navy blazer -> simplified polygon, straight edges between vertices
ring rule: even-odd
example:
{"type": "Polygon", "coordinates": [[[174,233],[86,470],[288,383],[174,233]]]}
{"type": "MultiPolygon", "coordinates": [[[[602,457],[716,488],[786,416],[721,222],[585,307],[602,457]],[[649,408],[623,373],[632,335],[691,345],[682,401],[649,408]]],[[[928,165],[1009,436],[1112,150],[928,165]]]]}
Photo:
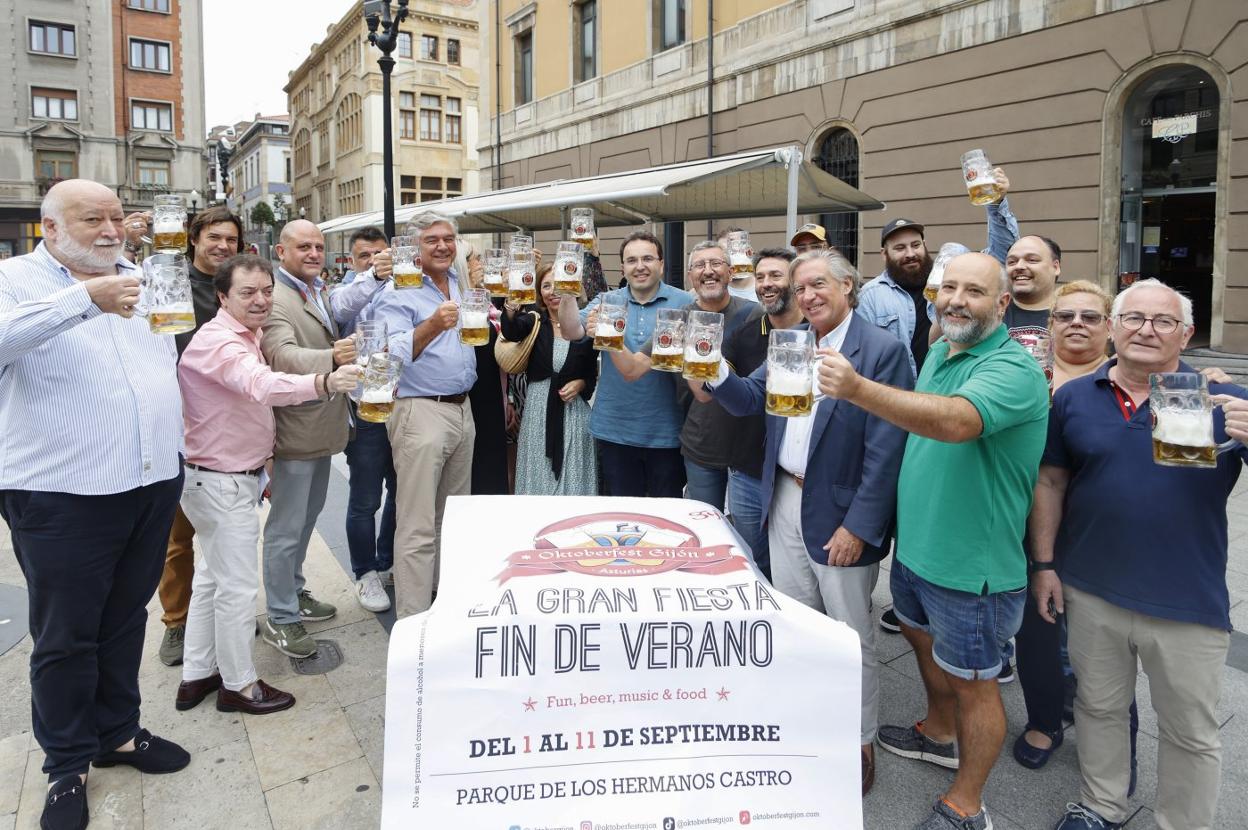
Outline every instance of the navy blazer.
{"type": "MultiPolygon", "coordinates": [[[[866,543],[856,566],[872,565],[887,555],[894,532],[898,475],[908,434],[900,428],[848,402],[827,398],[820,400],[814,413],[801,509],[803,535],[810,557],[821,564],[827,564],[827,552],[822,548],[841,525],[866,543]]],[[[848,328],[841,352],[862,377],[907,390],[914,388],[906,344],[856,314],[848,328]]],[[[745,379],[731,373],[724,382],[710,392],[727,411],[737,416],[765,412],[766,363],[745,379]]],[[[767,415],[761,498],[763,522],[766,526],[778,467],[778,456],[788,418],[767,415]]]]}

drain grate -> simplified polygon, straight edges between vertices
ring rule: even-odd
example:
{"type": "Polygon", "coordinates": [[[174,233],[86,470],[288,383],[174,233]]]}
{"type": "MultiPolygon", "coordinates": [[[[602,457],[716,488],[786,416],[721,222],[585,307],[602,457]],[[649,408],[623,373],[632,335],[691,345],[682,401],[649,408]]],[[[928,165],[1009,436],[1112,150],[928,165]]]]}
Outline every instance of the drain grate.
{"type": "Polygon", "coordinates": [[[289,658],[295,672],[302,675],[314,675],[327,673],[337,668],[343,663],[344,659],[342,652],[336,641],[330,640],[316,640],[318,648],[317,653],[307,658],[289,658]]]}

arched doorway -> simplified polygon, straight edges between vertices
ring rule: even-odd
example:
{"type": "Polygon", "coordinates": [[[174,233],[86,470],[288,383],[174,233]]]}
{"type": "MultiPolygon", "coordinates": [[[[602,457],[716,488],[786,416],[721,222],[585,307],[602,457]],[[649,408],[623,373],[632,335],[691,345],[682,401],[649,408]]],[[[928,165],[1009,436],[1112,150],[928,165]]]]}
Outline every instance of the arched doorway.
{"type": "Polygon", "coordinates": [[[1192,298],[1196,329],[1193,345],[1209,344],[1213,305],[1220,96],[1214,80],[1202,69],[1189,65],[1171,65],[1157,69],[1141,79],[1124,102],[1122,130],[1121,203],[1118,267],[1120,288],[1138,279],[1156,277],[1192,298]]]}
{"type": "MultiPolygon", "coordinates": [[[[834,127],[824,134],[815,144],[812,163],[824,171],[855,188],[859,187],[859,149],[857,137],[846,127],[834,127]]],[[[843,212],[821,215],[820,222],[827,230],[827,242],[838,250],[852,263],[858,263],[858,212],[843,212]]]]}

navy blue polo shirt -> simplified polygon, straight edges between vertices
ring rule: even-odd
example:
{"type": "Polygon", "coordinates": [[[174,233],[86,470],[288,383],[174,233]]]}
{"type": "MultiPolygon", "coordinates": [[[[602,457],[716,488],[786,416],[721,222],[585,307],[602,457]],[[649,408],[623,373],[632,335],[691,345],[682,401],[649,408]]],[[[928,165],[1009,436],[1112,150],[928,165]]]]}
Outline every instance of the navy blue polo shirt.
{"type": "MultiPolygon", "coordinates": [[[[1122,608],[1150,616],[1231,630],[1226,575],[1228,541],[1226,505],[1248,453],[1242,448],[1221,455],[1216,469],[1179,468],[1157,465],[1152,461],[1151,412],[1146,400],[1127,421],[1107,375],[1116,361],[1110,360],[1092,374],[1067,382],[1055,394],[1042,464],[1066,468],[1070,475],[1055,550],[1062,581],[1122,608]]],[[[1234,384],[1209,384],[1209,393],[1248,398],[1248,391],[1234,384]]],[[[1221,409],[1215,410],[1215,439],[1227,441],[1221,409]]],[[[1179,372],[1195,371],[1180,362],[1179,372]]]]}

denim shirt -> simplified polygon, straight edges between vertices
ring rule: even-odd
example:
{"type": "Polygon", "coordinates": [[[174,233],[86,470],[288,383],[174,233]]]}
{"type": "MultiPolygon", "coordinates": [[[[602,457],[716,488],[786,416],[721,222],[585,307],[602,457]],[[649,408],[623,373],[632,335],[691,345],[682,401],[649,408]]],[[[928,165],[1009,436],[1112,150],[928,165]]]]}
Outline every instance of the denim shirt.
{"type": "MultiPolygon", "coordinates": [[[[912,372],[917,378],[917,368],[910,346],[916,328],[915,305],[909,293],[892,279],[886,270],[865,285],[859,293],[857,313],[897,337],[906,346],[912,372]]],[[[1003,198],[1000,202],[987,205],[988,245],[983,251],[1004,263],[1009,249],[1019,237],[1018,222],[1008,207],[1008,199],[1003,198]]]]}

